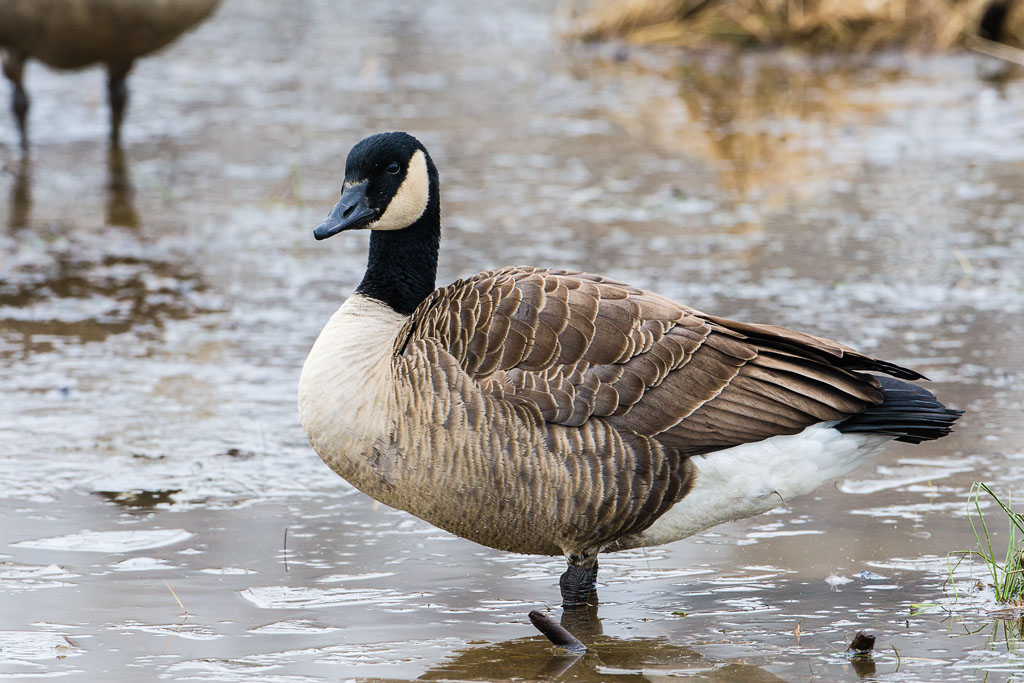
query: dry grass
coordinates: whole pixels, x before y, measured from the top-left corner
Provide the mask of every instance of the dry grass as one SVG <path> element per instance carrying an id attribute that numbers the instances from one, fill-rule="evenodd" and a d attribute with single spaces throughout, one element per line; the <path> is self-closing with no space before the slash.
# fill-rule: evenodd
<path id="1" fill-rule="evenodd" d="M 985 36 L 1009 45 L 1024 46 L 1024 0 L 592 0 L 581 10 L 573 12 L 570 36 L 585 40 L 623 39 L 639 44 L 667 44 L 688 47 L 703 47 L 713 44 L 730 43 L 741 47 L 793 45 L 812 50 L 837 50 L 865 51 L 886 47 L 899 47 L 928 50 L 944 50 L 964 46 L 977 34 L 987 13 L 996 2 L 1008 10 L 996 37 L 987 31 Z"/>

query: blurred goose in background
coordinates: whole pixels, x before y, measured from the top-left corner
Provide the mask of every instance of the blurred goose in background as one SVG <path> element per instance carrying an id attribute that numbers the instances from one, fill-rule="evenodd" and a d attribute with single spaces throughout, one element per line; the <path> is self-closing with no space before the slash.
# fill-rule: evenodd
<path id="1" fill-rule="evenodd" d="M 826 339 L 772 325 L 743 323 L 707 314 L 647 291 L 594 274 L 528 267 L 509 267 L 483 272 L 434 290 L 440 235 L 438 171 L 422 143 L 406 133 L 384 133 L 361 140 L 348 155 L 341 199 L 313 235 L 318 239 L 359 228 L 371 230 L 368 265 L 361 283 L 322 329 L 302 369 L 298 395 L 301 422 L 315 450 L 332 469 L 366 494 L 455 534 L 493 548 L 520 553 L 565 556 L 568 566 L 560 581 L 563 606 L 585 605 L 594 589 L 599 552 L 669 543 L 721 523 L 763 513 L 846 473 L 892 440 L 916 443 L 945 436 L 962 412 L 946 408 L 928 391 L 905 380 L 923 379 L 918 373 Z"/>
<path id="2" fill-rule="evenodd" d="M 209 16 L 219 4 L 221 0 L 1 0 L 0 5 L 0 48 L 4 49 L 3 70 L 13 87 L 12 108 L 18 123 L 23 148 L 28 146 L 27 123 L 29 99 L 23 83 L 24 67 L 27 59 L 35 58 L 52 67 L 60 69 L 77 69 L 101 63 L 107 67 L 111 127 L 110 138 L 114 146 L 120 145 L 121 126 L 128 97 L 126 79 L 135 59 L 160 49 Z"/>

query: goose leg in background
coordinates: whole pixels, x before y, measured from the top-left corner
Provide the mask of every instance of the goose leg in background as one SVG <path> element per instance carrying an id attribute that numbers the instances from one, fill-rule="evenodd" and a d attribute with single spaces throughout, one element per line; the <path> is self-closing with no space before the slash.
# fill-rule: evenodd
<path id="1" fill-rule="evenodd" d="M 128 99 L 128 91 L 126 81 L 127 76 L 133 63 L 129 62 L 123 65 L 113 64 L 108 64 L 108 97 L 110 109 L 110 142 L 113 147 L 120 147 L 122 122 Z"/>
<path id="2" fill-rule="evenodd" d="M 595 589 L 598 566 L 596 552 L 579 554 L 571 553 L 567 556 L 569 565 L 566 571 L 561 575 L 559 583 L 562 599 L 562 608 L 586 606 Z"/>
<path id="3" fill-rule="evenodd" d="M 22 150 L 28 149 L 27 124 L 27 117 L 29 106 L 29 99 L 23 85 L 23 75 L 26 56 L 13 51 L 5 51 L 3 61 L 3 73 L 12 83 L 12 109 L 18 124 Z"/>

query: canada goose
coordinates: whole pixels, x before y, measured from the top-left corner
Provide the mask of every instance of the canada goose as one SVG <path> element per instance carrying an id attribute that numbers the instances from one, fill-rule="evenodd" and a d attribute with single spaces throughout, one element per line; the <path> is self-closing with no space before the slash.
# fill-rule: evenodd
<path id="1" fill-rule="evenodd" d="M 313 235 L 320 241 L 344 230 L 370 229 L 369 262 L 361 283 L 325 325 L 303 366 L 297 395 L 301 421 L 314 449 L 334 471 L 371 497 L 484 546 L 521 553 L 565 556 L 569 566 L 559 581 L 564 606 L 585 604 L 595 584 L 598 552 L 674 542 L 715 525 L 764 512 L 846 473 L 890 440 L 916 443 L 947 435 L 961 411 L 945 408 L 929 391 L 901 380 L 922 379 L 920 373 L 865 355 L 833 341 L 771 325 L 744 323 L 706 314 L 647 291 L 593 274 L 527 267 L 508 267 L 480 273 L 434 290 L 440 230 L 438 173 L 424 145 L 405 132 L 376 134 L 356 144 L 348 155 L 341 199 Z"/>
<path id="2" fill-rule="evenodd" d="M 120 130 L 128 93 L 125 80 L 134 60 L 167 45 L 185 31 L 205 19 L 219 4 L 221 0 L 4 0 L 0 5 L 0 48 L 4 48 L 3 72 L 12 84 L 12 108 L 18 123 L 22 146 L 27 147 L 27 117 L 29 101 L 23 82 L 23 72 L 26 59 L 33 57 L 57 69 L 77 69 L 100 63 L 105 64 L 108 72 L 108 95 L 111 111 L 111 142 L 116 146 L 120 140 Z"/>

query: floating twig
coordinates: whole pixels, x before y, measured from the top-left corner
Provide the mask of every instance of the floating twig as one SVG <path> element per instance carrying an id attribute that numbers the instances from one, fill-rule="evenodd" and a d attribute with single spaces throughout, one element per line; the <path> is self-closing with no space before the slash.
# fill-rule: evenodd
<path id="1" fill-rule="evenodd" d="M 165 585 L 168 589 L 181 609 L 183 614 L 183 620 L 178 626 L 175 632 L 165 645 L 162 651 L 166 651 L 167 649 L 180 632 L 190 617 L 190 614 L 184 606 L 182 602 L 177 595 L 166 579 L 164 581 Z"/>
<path id="2" fill-rule="evenodd" d="M 284 565 L 286 573 L 288 573 L 289 569 L 288 563 L 287 544 L 289 527 L 286 527 L 284 533 L 283 551 Z"/>
<path id="3" fill-rule="evenodd" d="M 166 578 L 164 581 L 165 585 L 168 589 L 174 598 L 181 609 L 186 618 L 190 615 L 184 606 L 181 601 L 178 597 L 173 589 L 169 584 Z"/>

